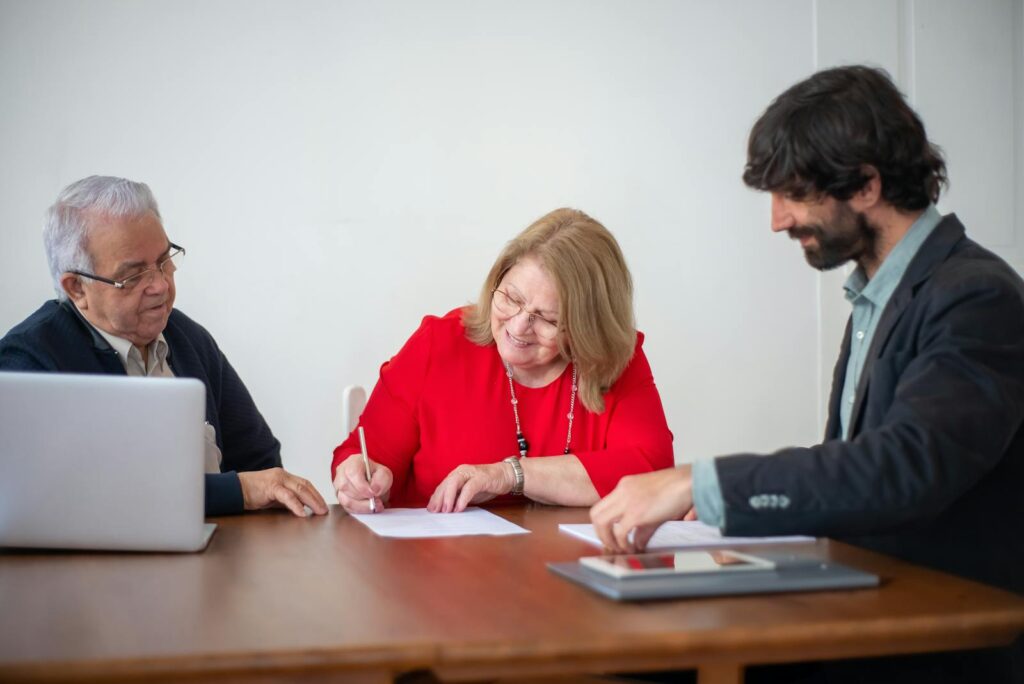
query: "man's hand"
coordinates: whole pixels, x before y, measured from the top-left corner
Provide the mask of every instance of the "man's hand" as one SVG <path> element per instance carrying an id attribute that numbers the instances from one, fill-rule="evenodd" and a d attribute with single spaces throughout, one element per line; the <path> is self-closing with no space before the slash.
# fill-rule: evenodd
<path id="1" fill-rule="evenodd" d="M 366 469 L 360 452 L 348 457 L 338 466 L 333 484 L 335 489 L 339 504 L 349 513 L 371 513 L 370 500 L 374 499 L 374 505 L 377 512 L 382 511 L 387 500 L 393 483 L 393 474 L 387 466 L 368 459 L 371 473 L 370 482 L 366 478 Z"/>
<path id="2" fill-rule="evenodd" d="M 611 493 L 592 507 L 590 513 L 595 530 L 605 547 L 614 553 L 634 553 L 642 551 L 658 527 L 666 521 L 678 519 L 688 513 L 692 507 L 692 483 L 691 466 L 687 464 L 674 468 L 639 475 L 625 476 Z"/>
<path id="3" fill-rule="evenodd" d="M 239 472 L 238 475 L 242 490 L 245 510 L 257 510 L 272 507 L 286 507 L 297 516 L 306 517 L 304 506 L 308 506 L 316 515 L 325 515 L 328 511 L 327 505 L 319 493 L 309 481 L 290 474 L 282 468 L 277 467 L 259 471 Z"/>

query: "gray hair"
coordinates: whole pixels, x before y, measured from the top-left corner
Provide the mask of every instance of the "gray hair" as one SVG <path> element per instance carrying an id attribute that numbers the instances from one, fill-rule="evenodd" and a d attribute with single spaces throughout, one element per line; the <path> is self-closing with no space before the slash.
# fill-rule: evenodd
<path id="1" fill-rule="evenodd" d="M 54 204 L 47 211 L 43 231 L 45 251 L 58 299 L 63 301 L 68 298 L 61 285 L 61 278 L 64 273 L 77 270 L 89 272 L 93 271 L 93 260 L 86 248 L 91 218 L 100 217 L 133 218 L 152 212 L 160 219 L 157 203 L 150 189 L 146 184 L 110 176 L 91 176 L 72 183 L 62 190 Z"/>

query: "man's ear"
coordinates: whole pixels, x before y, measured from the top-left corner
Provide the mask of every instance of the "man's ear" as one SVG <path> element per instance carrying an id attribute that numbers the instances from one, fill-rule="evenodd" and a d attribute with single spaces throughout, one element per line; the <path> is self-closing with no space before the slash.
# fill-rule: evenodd
<path id="1" fill-rule="evenodd" d="M 65 272 L 62 276 L 60 282 L 62 288 L 69 298 L 80 310 L 84 310 L 88 308 L 88 299 L 83 287 L 81 278 L 73 273 Z"/>
<path id="2" fill-rule="evenodd" d="M 878 205 L 883 199 L 882 194 L 881 178 L 877 168 L 872 165 L 862 165 L 861 170 L 862 174 L 868 178 L 868 180 L 861 189 L 854 193 L 849 201 L 851 208 L 858 212 L 863 212 L 871 209 Z"/>

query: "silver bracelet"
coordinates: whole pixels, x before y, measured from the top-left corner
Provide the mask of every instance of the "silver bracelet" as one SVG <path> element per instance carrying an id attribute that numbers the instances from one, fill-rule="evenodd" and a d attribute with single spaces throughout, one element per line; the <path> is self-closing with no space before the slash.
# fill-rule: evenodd
<path id="1" fill-rule="evenodd" d="M 514 476 L 514 484 L 510 493 L 513 495 L 523 495 L 524 487 L 524 471 L 519 458 L 515 456 L 509 456 L 503 461 L 509 463 L 512 468 Z"/>

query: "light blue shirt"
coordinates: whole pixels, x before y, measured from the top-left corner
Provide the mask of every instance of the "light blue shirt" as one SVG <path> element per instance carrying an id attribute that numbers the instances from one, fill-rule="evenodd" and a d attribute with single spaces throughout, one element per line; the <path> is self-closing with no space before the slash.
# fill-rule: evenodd
<path id="1" fill-rule="evenodd" d="M 868 350 L 882 313 L 910 263 L 923 243 L 942 219 L 934 205 L 929 205 L 885 259 L 870 282 L 859 265 L 844 284 L 846 299 L 852 303 L 851 349 L 840 400 L 840 419 L 841 433 L 845 440 L 849 431 L 849 423 L 858 385 Z M 725 507 L 715 465 L 715 458 L 705 458 L 693 462 L 692 479 L 693 502 L 702 522 L 721 528 L 725 526 Z"/>
<path id="2" fill-rule="evenodd" d="M 840 402 L 840 433 L 845 439 L 849 437 L 851 412 L 855 402 L 857 389 L 870 345 L 882 313 L 903 277 L 909 264 L 923 243 L 942 218 L 934 206 L 930 205 L 918 218 L 885 259 L 870 282 L 859 265 L 847 279 L 844 285 L 846 299 L 852 303 L 850 351 Z"/>

